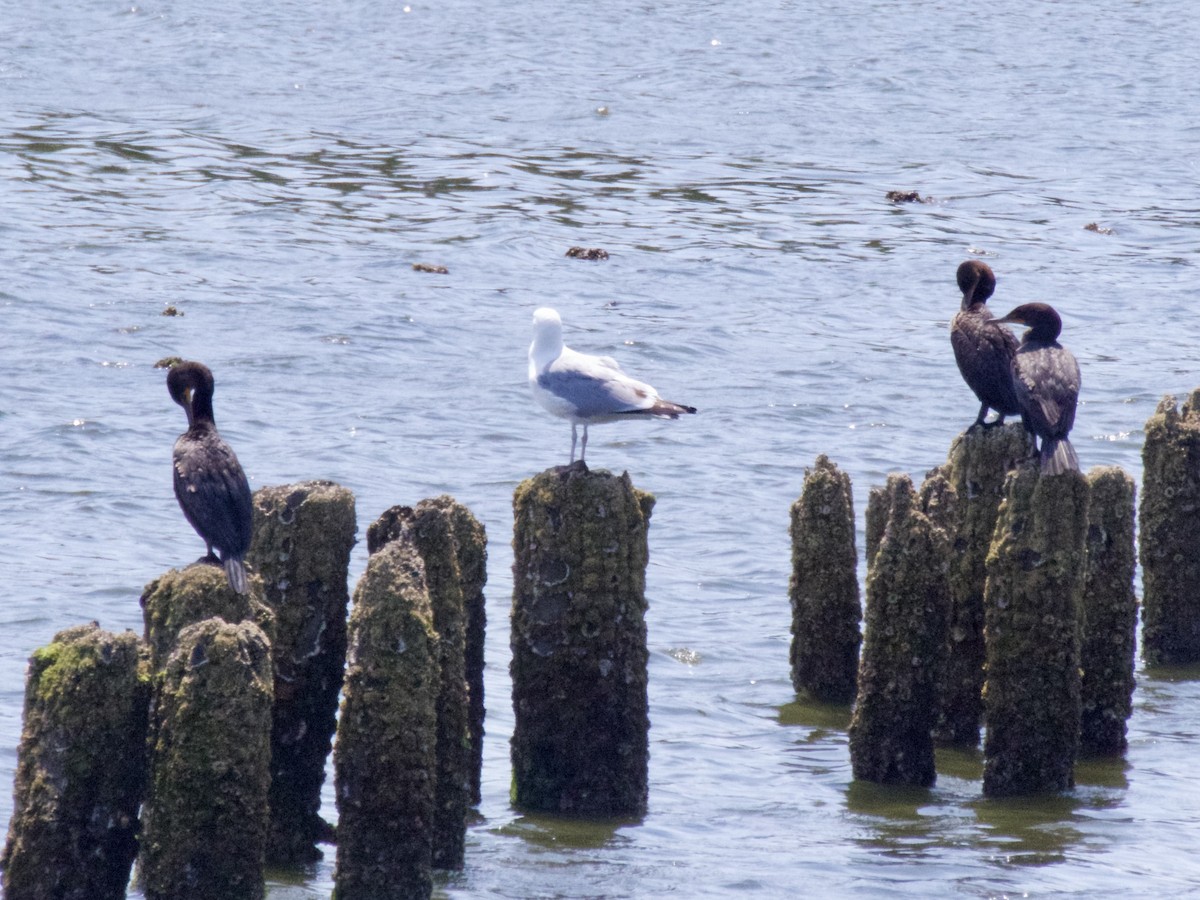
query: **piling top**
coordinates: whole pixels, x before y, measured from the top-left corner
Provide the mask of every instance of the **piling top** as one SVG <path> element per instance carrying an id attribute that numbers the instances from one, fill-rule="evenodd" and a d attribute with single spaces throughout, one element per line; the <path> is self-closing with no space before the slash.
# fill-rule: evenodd
<path id="1" fill-rule="evenodd" d="M 654 495 L 635 488 L 627 471 L 618 476 L 605 469 L 590 469 L 577 465 L 552 467 L 520 483 L 514 493 L 514 509 L 519 509 L 526 503 L 546 504 L 555 505 L 559 498 L 559 485 L 566 485 L 574 502 L 578 502 L 585 493 L 593 495 L 600 504 L 596 509 L 602 518 L 605 510 L 602 501 L 603 493 L 611 489 L 615 482 L 633 493 L 645 520 L 649 520 L 655 501 Z"/>
<path id="2" fill-rule="evenodd" d="M 287 570 L 297 582 L 326 578 L 329 573 L 345 569 L 355 541 L 356 525 L 355 498 L 350 490 L 331 481 L 312 480 L 289 484 L 263 487 L 254 492 L 255 539 L 250 554 L 258 568 L 274 577 L 274 572 Z M 287 592 L 289 585 L 267 584 L 267 594 Z"/>
<path id="3" fill-rule="evenodd" d="M 255 576 L 250 577 L 250 591 L 240 595 L 229 586 L 222 567 L 205 564 L 194 564 L 182 570 L 172 569 L 146 586 L 140 599 L 145 623 L 145 639 L 150 646 L 152 663 L 156 669 L 162 668 L 176 643 L 177 637 L 186 626 L 215 617 L 230 623 L 252 621 L 272 639 L 275 633 L 275 615 L 263 602 L 261 580 Z"/>

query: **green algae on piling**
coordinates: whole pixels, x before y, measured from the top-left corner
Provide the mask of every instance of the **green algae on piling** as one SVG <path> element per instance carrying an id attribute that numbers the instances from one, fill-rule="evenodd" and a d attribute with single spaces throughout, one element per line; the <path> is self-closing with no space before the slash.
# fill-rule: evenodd
<path id="1" fill-rule="evenodd" d="M 484 692 L 484 654 L 486 631 L 485 589 L 487 578 L 487 538 L 484 526 L 467 507 L 446 494 L 426 502 L 442 508 L 449 517 L 457 556 L 466 619 L 464 661 L 469 694 L 468 727 L 471 744 L 470 771 L 470 795 L 472 803 L 477 804 L 481 801 L 481 776 L 485 713 Z"/>
<path id="2" fill-rule="evenodd" d="M 380 537 L 411 543 L 421 558 L 437 636 L 439 683 L 436 710 L 437 719 L 435 804 L 432 825 L 432 866 L 438 869 L 460 869 L 464 863 L 466 815 L 470 802 L 471 749 L 468 725 L 469 702 L 465 668 L 466 619 L 461 578 L 450 517 L 444 506 L 425 499 L 414 508 L 399 506 L 389 509 L 368 529 L 369 543 L 378 553 Z"/>
<path id="3" fill-rule="evenodd" d="M 1200 388 L 1178 408 L 1174 396 L 1164 397 L 1145 426 L 1145 440 L 1142 451 L 1143 479 L 1139 517 L 1139 547 L 1143 581 L 1142 634 L 1143 657 L 1147 666 L 1186 665 L 1200 661 L 1200 529 L 1195 526 L 1200 505 Z"/>
<path id="4" fill-rule="evenodd" d="M 511 622 L 513 701 L 516 722 L 511 743 L 514 805 L 525 810 L 594 817 L 637 816 L 645 812 L 648 793 L 648 718 L 645 571 L 648 560 L 648 525 L 655 498 L 635 488 L 627 473 L 618 477 L 604 470 L 590 471 L 582 462 L 545 471 L 519 484 L 514 495 L 514 591 Z"/>
<path id="5" fill-rule="evenodd" d="M 138 814 L 145 783 L 145 746 L 150 687 L 146 648 L 134 633 L 111 634 L 94 623 L 65 629 L 32 655 L 27 673 L 22 736 L 17 756 L 13 811 L 2 861 L 4 892 L 11 899 L 73 897 L 106 900 L 124 897 L 137 847 Z"/>
<path id="6" fill-rule="evenodd" d="M 357 528 L 353 492 L 329 481 L 310 481 L 287 485 L 264 487 L 253 493 L 254 537 L 246 560 L 261 579 L 265 601 L 275 617 L 272 651 L 276 693 L 272 710 L 272 769 L 268 862 L 279 865 L 312 862 L 322 857 L 315 844 L 328 836 L 330 828 L 319 815 L 326 760 L 331 750 L 345 661 L 349 562 Z"/>
<path id="7" fill-rule="evenodd" d="M 269 640 L 253 622 L 230 623 L 215 617 L 183 628 L 155 688 L 153 735 L 150 750 L 150 781 L 145 807 L 138 880 L 148 900 L 257 900 L 265 895 L 263 874 L 268 826 L 268 791 L 270 779 L 270 723 L 273 681 Z"/>
<path id="8" fill-rule="evenodd" d="M 855 697 L 859 647 L 861 642 L 860 623 L 862 617 L 856 569 L 855 532 L 851 480 L 823 453 L 806 473 L 800 498 L 791 507 L 792 572 L 789 585 L 789 596 L 792 613 L 790 660 L 792 684 L 797 693 L 805 692 L 821 702 L 849 703 Z"/>
<path id="9" fill-rule="evenodd" d="M 955 522 L 952 532 L 952 554 L 948 574 L 951 602 L 947 657 L 940 696 L 938 721 L 934 735 L 940 743 L 970 748 L 978 745 L 983 712 L 981 695 L 984 681 L 984 601 L 987 559 L 1008 473 L 1030 455 L 1031 441 L 1020 422 L 997 427 L 971 427 L 956 437 L 950 448 L 947 461 L 941 468 L 957 498 Z"/>
<path id="10" fill-rule="evenodd" d="M 1024 465 L 1008 477 L 987 563 L 985 639 L 986 643 L 984 795 L 993 797 L 1062 791 L 1073 787 L 1081 715 L 1080 674 L 1080 610 L 1084 576 L 1089 497 L 1087 478 L 1075 470 L 1042 478 L 1034 464 Z"/>
<path id="11" fill-rule="evenodd" d="M 1093 755 L 1120 755 L 1127 747 L 1126 724 L 1132 711 L 1137 603 L 1134 586 L 1136 556 L 1134 535 L 1135 487 L 1133 479 L 1118 467 L 1096 467 L 1087 474 L 1090 490 L 1085 585 L 1083 593 L 1083 632 L 1081 648 L 1082 688 L 1081 753 Z"/>
<path id="12" fill-rule="evenodd" d="M 858 678 L 858 693 L 848 735 L 854 777 L 882 783 L 928 786 L 935 782 L 933 732 L 946 645 L 946 630 L 950 605 L 947 581 L 951 541 L 943 523 L 955 501 L 945 477 L 935 471 L 917 495 L 907 475 L 890 475 L 885 490 L 872 492 L 877 508 L 888 512 L 867 580 L 866 625 Z"/>
<path id="13" fill-rule="evenodd" d="M 356 589 L 349 623 L 346 677 L 334 753 L 335 793 L 339 812 L 335 889 L 338 900 L 404 900 L 432 895 L 432 828 L 436 774 L 437 698 L 440 681 L 438 638 L 422 560 L 410 539 L 393 540 L 371 555 Z"/>
<path id="14" fill-rule="evenodd" d="M 239 594 L 230 587 L 222 567 L 198 562 L 181 570 L 172 569 L 146 586 L 140 599 L 145 627 L 145 640 L 150 648 L 152 670 L 162 670 L 175 646 L 178 635 L 187 626 L 211 618 L 218 618 L 230 623 L 252 621 L 262 629 L 269 639 L 275 635 L 275 613 L 262 601 L 262 580 L 251 573 L 248 594 Z"/>
<path id="15" fill-rule="evenodd" d="M 464 661 L 469 694 L 469 730 L 471 745 L 471 761 L 470 784 L 472 802 L 477 804 L 481 800 L 480 788 L 485 712 L 483 672 L 486 630 L 485 587 L 487 579 L 487 538 L 485 528 L 467 507 L 447 494 L 422 502 L 442 508 L 449 517 L 457 558 L 466 619 Z M 371 553 L 396 536 L 387 512 L 368 529 L 368 549 Z"/>

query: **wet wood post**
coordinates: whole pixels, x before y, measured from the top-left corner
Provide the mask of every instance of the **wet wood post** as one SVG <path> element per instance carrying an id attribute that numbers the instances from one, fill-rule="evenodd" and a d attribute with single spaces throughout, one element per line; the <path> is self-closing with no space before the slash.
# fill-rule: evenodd
<path id="1" fill-rule="evenodd" d="M 1098 467 L 1087 473 L 1090 491 L 1085 585 L 1083 593 L 1083 635 L 1081 649 L 1082 687 L 1081 753 L 1093 755 L 1121 755 L 1127 747 L 1126 726 L 1132 711 L 1132 697 L 1135 685 L 1134 671 L 1137 600 L 1134 590 L 1135 560 L 1134 522 L 1135 516 L 1135 487 L 1133 479 L 1118 467 Z"/>
<path id="2" fill-rule="evenodd" d="M 262 580 L 264 599 L 277 620 L 271 646 L 275 683 L 271 738 L 272 751 L 270 801 L 271 816 L 267 858 L 271 864 L 291 865 L 319 860 L 318 841 L 330 839 L 331 827 L 320 817 L 321 791 L 336 724 L 337 704 L 344 673 L 348 603 L 348 567 L 356 533 L 355 502 L 352 492 L 330 481 L 311 481 L 288 485 L 265 487 L 254 493 L 254 538 L 246 560 Z"/>
<path id="3" fill-rule="evenodd" d="M 1200 503 L 1200 388 L 1187 397 L 1180 410 L 1173 396 L 1164 397 L 1145 426 L 1146 435 L 1142 453 L 1144 471 L 1139 518 L 1139 544 L 1143 583 L 1142 636 L 1144 662 L 1149 666 L 1194 664 L 1200 660 L 1200 528 L 1195 527 Z"/>
<path id="4" fill-rule="evenodd" d="M 822 454 L 806 473 L 800 498 L 791 507 L 792 572 L 788 589 L 792 613 L 790 657 L 792 684 L 797 693 L 806 693 L 818 701 L 849 704 L 855 697 L 862 616 L 856 570 L 855 527 L 850 477 Z"/>
<path id="5" fill-rule="evenodd" d="M 648 560 L 648 528 L 654 497 L 635 489 L 627 473 L 619 477 L 578 463 L 546 471 L 519 484 L 514 496 L 514 591 L 511 627 L 513 697 L 515 725 L 511 748 L 514 772 L 513 801 L 520 809 L 590 817 L 637 816 L 645 812 L 648 792 L 648 719 L 645 571 Z"/>
<path id="6" fill-rule="evenodd" d="M 983 794 L 992 797 L 1062 791 L 1073 787 L 1081 714 L 1080 675 L 1080 608 L 1085 568 L 1085 542 L 1088 526 L 1088 481 L 1077 471 L 1042 478 L 1034 465 L 1024 465 L 1009 476 L 987 564 L 985 640 L 987 673 L 984 690 L 985 736 Z"/>
<path id="7" fill-rule="evenodd" d="M 172 569 L 146 586 L 140 599 L 145 629 L 144 639 L 149 647 L 151 670 L 158 673 L 164 668 L 182 630 L 189 625 L 212 618 L 218 618 L 230 623 L 246 621 L 255 622 L 271 639 L 275 631 L 275 615 L 263 601 L 261 580 L 251 573 L 249 580 L 249 592 L 240 595 L 230 587 L 221 567 L 207 564 L 194 564 L 181 570 Z"/>
<path id="8" fill-rule="evenodd" d="M 124 898 L 137 848 L 138 812 L 145 784 L 145 753 L 149 684 L 145 647 L 134 633 L 112 634 L 92 623 L 63 630 L 31 657 L 26 680 L 23 733 L 17 755 L 13 811 L 2 861 L 4 894 L 10 900 L 51 900 L 55 898 L 87 898 L 97 900 Z"/>
<path id="9" fill-rule="evenodd" d="M 468 722 L 469 703 L 465 667 L 466 616 L 451 517 L 444 506 L 425 499 L 414 508 L 399 506 L 389 509 L 368 530 L 368 548 L 375 553 L 390 540 L 409 541 L 422 560 L 437 639 L 439 681 L 436 702 L 436 776 L 432 830 L 432 866 L 437 869 L 458 869 L 464 865 L 466 814 L 470 804 L 471 749 Z"/>
<path id="10" fill-rule="evenodd" d="M 349 624 L 346 679 L 334 753 L 335 789 L 339 813 L 335 889 L 338 900 L 407 900 L 431 896 L 437 726 L 436 703 L 440 681 L 438 639 L 422 559 L 409 538 L 391 540 L 371 556 L 356 589 Z"/>
<path id="11" fill-rule="evenodd" d="M 269 639 L 252 621 L 232 624 L 216 617 L 188 626 L 181 631 L 156 685 L 150 753 L 150 781 L 144 816 L 138 879 L 147 900 L 257 900 L 264 896 L 264 867 L 267 835 L 272 677 Z"/>
<path id="12" fill-rule="evenodd" d="M 952 442 L 947 461 L 941 468 L 958 499 L 952 537 L 952 555 L 948 574 L 951 596 L 951 618 L 948 633 L 948 651 L 935 735 L 939 743 L 969 748 L 978 746 L 983 713 L 982 691 L 984 680 L 984 597 L 987 574 L 986 564 L 1007 474 L 1030 454 L 1029 439 L 1020 422 L 992 428 L 969 428 Z"/>
<path id="13" fill-rule="evenodd" d="M 886 488 L 872 492 L 875 510 L 888 510 L 867 579 L 866 626 L 859 672 L 857 699 L 849 730 L 849 744 L 854 777 L 880 783 L 930 786 L 935 780 L 933 731 L 945 654 L 950 602 L 947 578 L 952 543 L 944 526 L 955 500 L 944 475 L 934 472 L 917 495 L 908 475 L 890 475 Z"/>
<path id="14" fill-rule="evenodd" d="M 487 538 L 484 526 L 467 507 L 446 494 L 428 501 L 444 509 L 450 521 L 458 563 L 466 619 L 464 661 L 469 694 L 468 727 L 471 743 L 470 766 L 470 794 L 472 803 L 477 804 L 481 801 L 481 777 L 485 714 L 484 685 L 486 622 L 485 598 L 487 551 Z"/>

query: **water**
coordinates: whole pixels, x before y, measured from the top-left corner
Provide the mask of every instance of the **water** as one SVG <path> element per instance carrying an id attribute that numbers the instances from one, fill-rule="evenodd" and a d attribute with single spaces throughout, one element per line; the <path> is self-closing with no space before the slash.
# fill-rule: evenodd
<path id="1" fill-rule="evenodd" d="M 1140 673 L 1127 760 L 1081 765 L 1074 794 L 1042 801 L 983 802 L 977 756 L 943 753 L 936 788 L 905 793 L 851 782 L 844 711 L 797 705 L 788 681 L 788 510 L 815 455 L 826 451 L 853 476 L 860 520 L 868 489 L 895 469 L 922 475 L 978 409 L 954 367 L 945 328 L 958 302 L 954 267 L 977 254 L 998 272 L 997 311 L 1037 298 L 1056 304 L 1085 377 L 1074 437 L 1083 465 L 1118 464 L 1140 479 L 1141 428 L 1161 396 L 1194 388 L 1198 195 L 1195 57 L 1200 17 L 1193 3 L 992 3 L 985 9 L 927 2 L 610 4 L 334 3 L 0 3 L 0 305 L 5 325 L 0 421 L 0 544 L 6 593 L 0 617 L 0 783 L 12 784 L 26 658 L 61 628 L 88 620 L 141 631 L 141 586 L 203 551 L 171 496 L 168 453 L 184 422 L 153 363 L 169 354 L 204 360 L 217 373 L 216 417 L 256 486 L 331 477 L 356 492 L 361 530 L 386 507 L 449 491 L 475 511 L 491 534 L 484 802 L 469 832 L 466 870 L 439 883 L 442 897 L 541 897 L 1189 895 L 1200 889 L 1193 761 L 1200 693 L 1196 673 Z M 593 428 L 588 457 L 656 494 L 648 577 L 652 739 L 650 812 L 642 822 L 599 825 L 521 816 L 509 808 L 507 638 L 512 490 L 521 479 L 566 459 L 570 429 L 532 406 L 523 380 L 532 309 L 557 306 L 572 347 L 615 356 L 671 398 L 702 409 L 683 422 Z M 303 873 L 272 874 L 272 899 L 329 896 L 333 856 Z M 607 263 L 565 259 L 570 245 L 605 247 Z M 933 203 L 894 205 L 883 198 L 888 190 L 918 190 Z M 416 261 L 448 266 L 448 276 L 413 272 Z M 9 789 L 1 789 L 0 821 L 12 813 Z"/>

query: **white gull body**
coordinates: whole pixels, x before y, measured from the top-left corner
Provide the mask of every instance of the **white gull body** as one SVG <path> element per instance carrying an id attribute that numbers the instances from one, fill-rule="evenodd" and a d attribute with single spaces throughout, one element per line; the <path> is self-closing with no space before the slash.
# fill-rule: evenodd
<path id="1" fill-rule="evenodd" d="M 534 338 L 529 350 L 528 379 L 534 399 L 549 412 L 572 423 L 571 463 L 574 459 L 578 425 L 584 425 L 580 456 L 581 462 L 585 456 L 589 425 L 629 418 L 678 418 L 680 414 L 695 413 L 695 408 L 663 400 L 654 388 L 625 374 L 613 358 L 579 353 L 564 345 L 562 338 L 562 323 L 559 314 L 551 308 L 539 308 L 533 314 Z"/>

